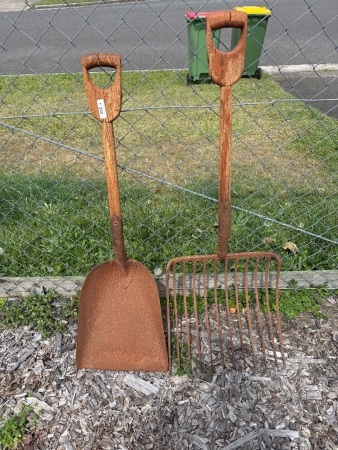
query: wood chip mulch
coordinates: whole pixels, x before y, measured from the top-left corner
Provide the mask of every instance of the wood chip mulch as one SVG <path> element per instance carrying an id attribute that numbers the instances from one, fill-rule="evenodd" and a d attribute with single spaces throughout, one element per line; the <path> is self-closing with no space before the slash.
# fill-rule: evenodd
<path id="1" fill-rule="evenodd" d="M 338 450 L 338 299 L 331 297 L 325 303 L 326 318 L 320 320 L 307 313 L 294 320 L 284 321 L 284 341 L 287 358 L 286 368 L 271 369 L 218 370 L 213 374 L 206 373 L 193 377 L 153 373 L 135 373 L 76 370 L 75 361 L 76 324 L 71 325 L 69 334 L 42 340 L 41 335 L 28 327 L 4 330 L 0 335 L 0 415 L 5 417 L 20 410 L 25 403 L 41 413 L 36 425 L 28 429 L 20 448 L 27 450 L 49 449 L 64 450 L 103 450 L 108 449 L 131 450 L 151 449 L 254 450 L 321 449 Z"/>

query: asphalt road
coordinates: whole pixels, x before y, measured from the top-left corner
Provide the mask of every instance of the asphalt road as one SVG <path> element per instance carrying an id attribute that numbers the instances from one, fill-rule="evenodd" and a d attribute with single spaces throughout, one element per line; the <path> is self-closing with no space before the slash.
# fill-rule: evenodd
<path id="1" fill-rule="evenodd" d="M 111 5 L 21 11 L 0 14 L 0 40 L 3 49 L 0 54 L 0 72 L 6 74 L 44 72 L 75 72 L 80 70 L 80 57 L 83 53 L 101 50 L 117 51 L 125 56 L 124 69 L 181 69 L 187 66 L 187 23 L 184 15 L 189 8 L 197 10 L 200 8 L 210 10 L 220 9 L 225 6 L 222 0 L 195 0 L 191 3 L 180 0 L 159 0 L 133 3 L 118 3 Z M 269 22 L 264 44 L 264 52 L 261 58 L 261 65 L 274 65 L 318 63 L 338 63 L 338 53 L 336 47 L 338 40 L 338 27 L 336 26 L 338 14 L 338 0 L 325 0 L 325 8 L 320 6 L 317 0 L 310 9 L 305 0 L 270 0 L 266 2 L 273 12 Z M 238 0 L 226 0 L 229 7 L 236 7 Z M 254 0 L 251 4 L 261 4 Z"/>
<path id="2" fill-rule="evenodd" d="M 182 69 L 187 67 L 188 60 L 186 11 L 190 9 L 199 10 L 215 10 L 224 8 L 225 2 L 221 0 L 209 0 L 206 5 L 205 0 L 157 0 L 96 6 L 85 6 L 74 8 L 51 8 L 36 10 L 31 10 L 25 6 L 25 0 L 0 0 L 0 11 L 17 7 L 18 11 L 0 12 L 0 74 L 76 72 L 80 71 L 80 60 L 83 53 L 102 50 L 119 52 L 124 57 L 123 66 L 124 70 L 169 69 Z M 337 44 L 338 40 L 338 0 L 330 0 L 311 2 L 311 8 L 306 0 L 268 0 L 264 3 L 272 10 L 272 15 L 269 19 L 260 66 L 277 66 L 311 64 L 338 64 Z M 313 74 L 309 77 L 303 73 L 278 75 L 276 78 L 286 90 L 301 98 L 312 99 L 314 106 L 325 107 L 327 113 L 337 117 L 337 102 L 324 102 L 322 106 L 314 100 L 320 98 L 337 99 L 338 93 L 336 72 Z M 226 0 L 227 7 L 236 7 L 238 0 Z M 249 5 L 261 5 L 261 0 L 253 0 Z"/>

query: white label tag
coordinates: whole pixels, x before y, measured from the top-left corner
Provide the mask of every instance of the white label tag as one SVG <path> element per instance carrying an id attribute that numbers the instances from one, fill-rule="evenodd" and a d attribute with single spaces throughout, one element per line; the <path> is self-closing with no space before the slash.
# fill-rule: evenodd
<path id="1" fill-rule="evenodd" d="M 98 99 L 97 102 L 98 110 L 100 118 L 101 119 L 106 119 L 107 117 L 106 109 L 104 100 L 102 99 Z"/>

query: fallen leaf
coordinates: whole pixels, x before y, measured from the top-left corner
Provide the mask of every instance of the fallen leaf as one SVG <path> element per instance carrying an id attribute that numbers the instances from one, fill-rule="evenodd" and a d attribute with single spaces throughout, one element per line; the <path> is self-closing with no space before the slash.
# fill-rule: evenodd
<path id="1" fill-rule="evenodd" d="M 263 237 L 262 240 L 263 243 L 266 244 L 270 244 L 275 242 L 276 240 L 275 238 L 271 237 Z"/>
<path id="2" fill-rule="evenodd" d="M 299 252 L 299 250 L 296 244 L 292 242 L 286 242 L 283 246 L 282 248 L 287 251 L 294 254 Z"/>

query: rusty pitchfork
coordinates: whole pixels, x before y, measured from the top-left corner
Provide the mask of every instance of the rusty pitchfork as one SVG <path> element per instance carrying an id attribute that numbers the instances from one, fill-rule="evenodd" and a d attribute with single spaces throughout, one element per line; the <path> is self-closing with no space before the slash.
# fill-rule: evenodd
<path id="1" fill-rule="evenodd" d="M 271 360 L 277 367 L 280 359 L 285 366 L 279 303 L 279 280 L 281 264 L 280 258 L 272 252 L 252 252 L 228 253 L 228 243 L 230 235 L 230 222 L 231 202 L 230 198 L 231 160 L 231 87 L 241 76 L 243 72 L 247 27 L 247 15 L 239 11 L 218 11 L 206 16 L 206 38 L 209 61 L 209 71 L 212 81 L 220 86 L 219 178 L 218 223 L 218 240 L 217 253 L 213 255 L 201 255 L 177 257 L 169 261 L 166 268 L 166 292 L 167 306 L 168 348 L 171 368 L 194 370 L 199 367 L 215 370 L 217 366 L 225 368 L 229 362 L 234 368 L 249 365 L 256 367 L 261 363 L 266 367 Z M 222 28 L 241 28 L 241 36 L 237 46 L 229 52 L 223 52 L 215 48 L 212 39 L 212 31 Z M 236 312 L 231 314 L 232 306 Z"/>

